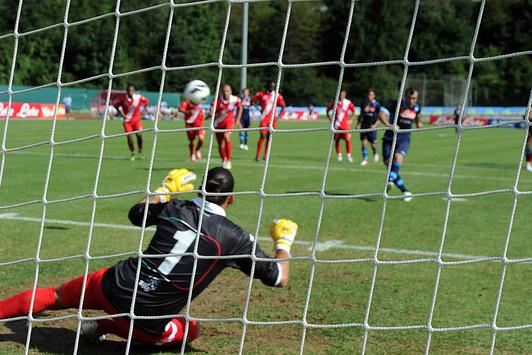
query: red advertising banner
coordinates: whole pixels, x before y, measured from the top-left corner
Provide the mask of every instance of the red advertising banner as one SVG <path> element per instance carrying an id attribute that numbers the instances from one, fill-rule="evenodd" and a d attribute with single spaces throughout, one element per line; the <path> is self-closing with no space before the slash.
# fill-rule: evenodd
<path id="1" fill-rule="evenodd" d="M 32 103 L 12 102 L 11 105 L 9 115 L 10 119 L 52 119 L 54 112 L 54 104 Z M 7 118 L 8 108 L 8 102 L 0 102 L 0 118 Z M 59 104 L 57 112 L 57 119 L 65 119 L 65 108 L 64 104 Z"/>
<path id="2" fill-rule="evenodd" d="M 462 121 L 463 126 L 483 126 L 488 125 L 492 122 L 489 118 L 483 117 L 479 117 L 463 116 Z M 429 118 L 429 124 L 434 125 L 454 125 L 455 123 L 453 115 L 431 115 Z"/>
<path id="3" fill-rule="evenodd" d="M 311 114 L 308 110 L 294 110 L 292 109 L 288 110 L 288 109 L 284 111 L 280 117 L 281 120 L 295 120 L 304 121 L 317 120 L 319 116 L 317 112 L 313 110 Z"/>

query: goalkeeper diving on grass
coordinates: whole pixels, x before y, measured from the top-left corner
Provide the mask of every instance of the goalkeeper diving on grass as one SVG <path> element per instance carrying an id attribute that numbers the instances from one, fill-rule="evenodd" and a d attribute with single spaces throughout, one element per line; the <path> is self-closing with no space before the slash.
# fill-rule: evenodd
<path id="1" fill-rule="evenodd" d="M 193 287 L 192 298 L 197 296 L 227 267 L 238 269 L 247 275 L 251 275 L 254 237 L 226 217 L 226 211 L 233 202 L 234 179 L 230 171 L 219 166 L 208 171 L 205 182 L 206 192 L 224 195 L 208 195 L 190 200 L 171 199 L 171 193 L 192 191 L 196 175 L 185 169 L 176 169 L 171 171 L 157 190 L 157 194 L 141 200 L 129 210 L 129 220 L 136 226 L 141 226 L 146 212 L 146 226 L 157 225 L 156 231 L 142 257 L 134 310 L 135 316 L 154 316 L 135 320 L 131 339 L 136 342 L 169 346 L 181 344 L 184 340 L 186 321 L 183 317 L 170 318 L 161 316 L 178 314 L 186 305 L 190 288 Z M 138 258 L 129 258 L 114 265 L 87 275 L 83 309 L 101 310 L 111 315 L 130 312 L 139 262 Z M 79 307 L 83 282 L 83 275 L 58 287 L 36 288 L 33 307 L 30 306 L 33 290 L 31 289 L 0 302 L 0 320 L 30 315 L 30 311 L 34 315 L 44 311 Z M 254 255 L 265 260 L 256 260 L 253 277 L 272 287 L 284 287 L 288 284 L 290 250 L 297 232 L 298 224 L 286 219 L 273 221 L 270 232 L 275 248 L 275 258 L 270 258 L 257 244 Z M 131 320 L 126 317 L 82 321 L 81 332 L 85 337 L 95 340 L 101 339 L 106 334 L 114 334 L 127 339 Z M 199 326 L 197 321 L 190 319 L 186 342 L 190 342 L 199 336 Z M 208 258 L 198 258 L 194 275 L 194 253 L 197 237 L 197 253 Z M 200 231 L 198 227 L 204 197 L 205 199 L 203 216 Z M 218 256 L 229 257 L 218 260 Z"/>

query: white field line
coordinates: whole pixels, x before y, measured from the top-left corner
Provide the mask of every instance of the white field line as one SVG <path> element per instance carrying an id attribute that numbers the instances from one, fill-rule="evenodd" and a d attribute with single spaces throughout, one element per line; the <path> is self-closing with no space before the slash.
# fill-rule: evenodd
<path id="1" fill-rule="evenodd" d="M 370 246 L 354 245 L 346 244 L 342 241 L 338 240 L 329 240 L 322 242 L 318 242 L 316 246 L 316 251 L 325 251 L 333 249 L 353 250 L 362 251 L 375 251 L 374 247 Z M 418 250 L 387 248 L 380 247 L 378 252 L 393 254 L 413 255 L 431 257 L 436 257 L 437 253 L 433 252 Z M 37 223 L 41 223 L 41 218 L 37 218 L 21 216 L 17 213 L 4 213 L 0 215 L 0 219 L 30 222 Z M 94 223 L 94 227 L 103 228 L 130 230 L 140 230 L 140 228 L 132 225 L 115 224 L 107 223 Z M 91 223 L 79 221 L 51 219 L 46 219 L 46 224 L 57 224 L 79 226 L 88 227 Z M 442 257 L 455 258 L 455 259 L 472 260 L 486 259 L 490 257 L 484 256 L 450 253 L 442 253 Z M 299 245 L 311 247 L 312 243 L 308 241 L 302 241 L 296 240 L 295 243 Z M 258 240 L 270 241 L 270 237 L 259 237 Z M 149 227 L 145 230 L 154 231 L 155 227 Z"/>
<path id="2" fill-rule="evenodd" d="M 323 165 L 304 165 L 292 164 L 297 161 L 286 161 L 291 164 L 280 164 L 270 163 L 269 168 L 304 170 L 316 170 L 323 171 Z M 485 175 L 474 175 L 454 174 L 453 178 L 462 179 L 475 179 L 510 182 L 513 182 L 514 176 L 505 177 Z M 385 174 L 385 169 L 362 168 L 350 167 L 344 167 L 330 166 L 328 170 L 337 171 L 353 172 L 362 173 L 370 173 L 382 175 Z M 401 174 L 407 176 L 439 177 L 448 179 L 449 173 L 424 172 L 403 170 Z M 72 158 L 89 158 L 98 159 L 98 155 L 71 153 L 59 153 L 55 152 L 53 156 Z M 49 153 L 16 151 L 8 154 L 36 156 L 44 156 L 49 157 Z M 260 163 L 249 161 L 237 160 L 234 165 L 250 166 L 257 167 Z M 124 155 L 106 155 L 103 159 L 116 160 L 130 160 Z M 413 163 L 412 165 L 418 166 L 437 167 L 442 167 L 445 165 L 423 164 Z M 178 163 L 177 159 L 167 158 L 157 158 L 156 161 L 164 161 Z M 521 177 L 520 182 L 532 183 L 532 180 L 526 179 Z M 475 169 L 494 170 L 494 169 L 475 167 Z"/>

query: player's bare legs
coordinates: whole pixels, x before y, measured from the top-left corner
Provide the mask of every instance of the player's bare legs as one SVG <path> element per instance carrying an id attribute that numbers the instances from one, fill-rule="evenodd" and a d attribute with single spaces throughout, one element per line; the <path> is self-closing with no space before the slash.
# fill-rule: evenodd
<path id="1" fill-rule="evenodd" d="M 532 172 L 532 135 L 529 133 L 527 140 L 527 143 L 525 148 L 526 160 L 526 165 L 525 169 L 530 172 Z"/>
<path id="2" fill-rule="evenodd" d="M 232 168 L 231 163 L 232 149 L 232 145 L 231 138 L 232 132 L 224 132 L 223 135 L 223 139 L 225 143 L 225 151 L 226 163 L 225 167 L 226 169 L 230 169 Z"/>
<path id="3" fill-rule="evenodd" d="M 189 138 L 189 145 L 188 143 L 189 151 L 189 156 L 191 161 L 194 162 L 196 161 L 195 149 L 194 148 L 195 142 L 194 144 L 195 138 L 193 137 L 191 138 Z"/>
<path id="4" fill-rule="evenodd" d="M 128 147 L 130 151 L 131 160 L 134 161 L 135 159 L 135 155 L 133 139 L 131 135 L 130 134 L 126 136 L 127 140 Z"/>
<path id="5" fill-rule="evenodd" d="M 266 144 L 264 152 L 264 157 L 263 159 L 265 160 L 268 153 L 268 143 L 270 138 L 270 134 L 268 133 L 260 133 L 260 136 L 257 144 L 257 148 L 255 160 L 258 161 L 260 160 L 260 155 L 263 147 L 265 143 Z"/>
<path id="6" fill-rule="evenodd" d="M 205 138 L 205 134 L 203 133 L 201 133 L 196 136 L 198 137 L 196 146 L 195 151 L 195 157 L 197 161 L 202 160 L 201 149 L 204 143 Z"/>
<path id="7" fill-rule="evenodd" d="M 378 162 L 379 158 L 379 156 L 377 150 L 377 144 L 378 143 L 375 142 L 371 143 L 371 145 L 373 153 L 373 158 L 374 162 Z"/>
<path id="8" fill-rule="evenodd" d="M 226 154 L 226 150 L 225 146 L 224 133 L 220 132 L 218 132 L 214 135 L 216 135 L 216 141 L 217 139 L 219 153 L 222 160 L 222 163 L 225 164 L 226 159 L 227 161 Z"/>
<path id="9" fill-rule="evenodd" d="M 353 163 L 352 152 L 352 147 L 351 138 L 349 133 L 348 132 L 344 138 L 346 147 L 347 157 L 347 161 L 351 163 L 352 161 Z"/>
<path id="10" fill-rule="evenodd" d="M 143 156 L 142 152 L 143 146 L 143 141 L 141 132 L 137 132 L 136 135 L 137 141 L 138 155 L 142 160 Z"/>
<path id="11" fill-rule="evenodd" d="M 337 137 L 335 139 L 335 147 L 337 155 L 337 159 L 340 163 L 342 161 L 341 146 L 340 139 L 341 138 Z"/>

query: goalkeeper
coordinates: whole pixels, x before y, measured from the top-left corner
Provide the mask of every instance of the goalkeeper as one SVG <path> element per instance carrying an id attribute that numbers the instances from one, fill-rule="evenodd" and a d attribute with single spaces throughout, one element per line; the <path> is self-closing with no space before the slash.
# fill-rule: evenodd
<path id="1" fill-rule="evenodd" d="M 197 246 L 198 255 L 211 258 L 198 259 L 195 274 L 193 278 L 194 257 L 182 254 L 194 252 L 202 200 L 201 196 L 192 200 L 171 199 L 169 193 L 191 191 L 196 175 L 185 169 L 172 170 L 157 190 L 159 194 L 150 197 L 146 212 L 146 198 L 134 205 L 129 212 L 129 218 L 134 225 L 141 226 L 144 214 L 147 213 L 146 226 L 156 225 L 157 229 L 142 259 L 134 311 L 136 316 L 160 316 L 177 314 L 186 306 L 189 290 L 193 287 L 192 298 L 198 296 L 216 277 L 226 267 L 236 268 L 250 276 L 252 267 L 252 257 L 241 257 L 218 259 L 211 257 L 252 255 L 254 237 L 226 218 L 226 210 L 233 202 L 234 179 L 229 170 L 220 167 L 209 170 L 206 179 L 206 191 L 212 193 L 225 193 L 225 196 L 206 196 L 202 223 Z M 109 314 L 128 313 L 131 308 L 138 264 L 138 258 L 130 258 L 110 267 L 92 273 L 87 276 L 83 309 L 102 310 Z M 137 342 L 161 345 L 179 345 L 184 339 L 185 317 L 155 319 L 135 319 L 132 340 Z M 58 287 L 36 289 L 32 312 L 36 314 L 46 310 L 54 310 L 79 307 L 83 281 L 83 275 Z M 256 261 L 253 277 L 272 287 L 285 287 L 289 277 L 289 260 L 270 259 L 257 244 L 254 255 L 268 260 Z M 94 339 L 101 339 L 104 334 L 114 334 L 127 339 L 130 323 L 129 317 L 82 321 L 81 330 L 84 336 Z M 291 221 L 282 219 L 274 221 L 270 231 L 276 249 L 275 258 L 289 258 L 291 246 L 297 231 L 297 225 Z M 0 320 L 29 315 L 32 288 L 0 303 Z M 199 336 L 199 324 L 194 320 L 190 320 L 186 342 L 190 342 Z"/>

